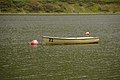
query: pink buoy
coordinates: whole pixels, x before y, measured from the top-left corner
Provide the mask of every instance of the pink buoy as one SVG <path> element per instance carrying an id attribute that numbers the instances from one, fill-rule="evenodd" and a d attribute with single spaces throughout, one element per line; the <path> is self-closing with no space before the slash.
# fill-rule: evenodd
<path id="1" fill-rule="evenodd" d="M 86 32 L 86 34 L 85 32 L 86 36 L 90 36 L 90 32 Z"/>
<path id="2" fill-rule="evenodd" d="M 33 40 L 31 43 L 31 45 L 38 45 L 38 41 L 37 40 Z"/>

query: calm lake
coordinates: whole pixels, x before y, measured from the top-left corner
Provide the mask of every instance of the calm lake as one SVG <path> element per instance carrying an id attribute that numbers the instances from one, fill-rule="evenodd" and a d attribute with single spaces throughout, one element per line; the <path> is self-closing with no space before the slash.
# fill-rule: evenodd
<path id="1" fill-rule="evenodd" d="M 120 15 L 52 15 L 48 16 L 38 15 L 0 15 L 0 79 L 3 80 L 120 80 Z M 44 45 L 41 37 L 44 36 L 58 36 L 62 37 L 71 36 L 85 36 L 85 32 L 87 32 L 88 30 L 91 34 L 90 36 L 96 37 L 100 37 L 100 42 L 97 44 L 74 45 Z M 28 42 L 30 42 L 35 39 L 37 40 L 42 44 L 35 47 L 28 44 Z"/>

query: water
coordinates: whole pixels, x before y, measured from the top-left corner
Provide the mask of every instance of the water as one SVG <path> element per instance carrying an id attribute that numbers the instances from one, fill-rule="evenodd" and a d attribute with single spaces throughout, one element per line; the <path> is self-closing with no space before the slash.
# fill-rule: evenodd
<path id="1" fill-rule="evenodd" d="M 119 38 L 120 32 L 120 15 L 63 15 L 65 16 L 60 15 L 56 16 L 52 15 L 51 16 L 29 15 L 0 15 L 0 79 L 3 80 L 120 80 L 120 36 Z M 75 45 L 40 45 L 36 47 L 34 47 L 30 45 L 28 45 L 28 42 L 32 41 L 33 39 L 37 39 L 38 41 L 43 43 L 42 40 L 41 36 L 63 36 L 61 37 L 68 36 L 85 36 L 85 34 L 86 30 L 90 32 L 92 37 L 93 36 L 100 37 L 100 42 L 97 44 Z"/>

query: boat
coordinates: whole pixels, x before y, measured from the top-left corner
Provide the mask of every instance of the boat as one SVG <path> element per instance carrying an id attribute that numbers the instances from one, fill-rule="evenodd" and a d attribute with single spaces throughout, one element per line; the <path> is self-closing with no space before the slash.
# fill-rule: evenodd
<path id="1" fill-rule="evenodd" d="M 56 45 L 65 44 L 69 44 L 67 45 L 72 44 L 91 44 L 98 43 L 99 42 L 99 38 L 97 37 L 54 37 L 48 36 L 44 36 L 42 37 L 45 44 Z"/>

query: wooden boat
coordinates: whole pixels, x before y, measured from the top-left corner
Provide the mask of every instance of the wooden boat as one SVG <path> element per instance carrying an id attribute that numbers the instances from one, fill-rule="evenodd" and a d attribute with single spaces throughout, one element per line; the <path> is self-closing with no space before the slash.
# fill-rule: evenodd
<path id="1" fill-rule="evenodd" d="M 99 42 L 99 38 L 97 37 L 52 37 L 48 36 L 44 36 L 42 37 L 45 44 L 53 44 L 51 45 L 56 44 L 56 45 L 59 44 L 57 45 L 62 44 L 89 44 L 98 43 Z"/>

